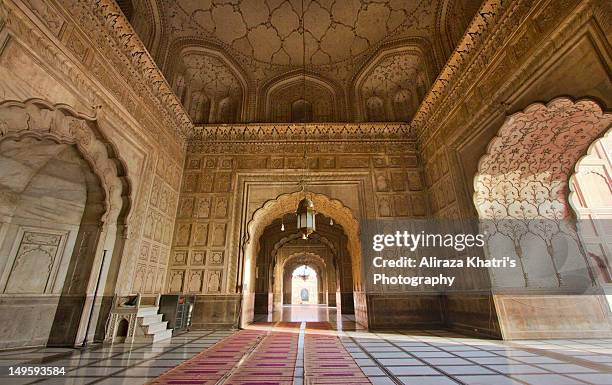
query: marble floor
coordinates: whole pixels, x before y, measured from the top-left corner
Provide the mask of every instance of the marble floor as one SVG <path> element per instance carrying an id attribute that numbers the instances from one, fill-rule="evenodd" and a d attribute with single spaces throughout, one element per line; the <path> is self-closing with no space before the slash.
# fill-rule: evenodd
<path id="1" fill-rule="evenodd" d="M 328 322 L 346 349 L 373 385 L 397 384 L 432 385 L 461 384 L 502 385 L 521 384 L 544 385 L 596 384 L 612 384 L 612 340 L 593 339 L 561 340 L 501 341 L 471 338 L 450 332 L 437 330 L 397 331 L 374 333 L 359 329 L 351 316 L 337 314 L 335 309 L 321 306 L 306 305 L 302 306 L 284 307 L 279 313 L 266 317 L 259 317 L 256 321 L 278 321 L 301 322 L 300 334 L 309 322 Z M 144 384 L 234 333 L 230 331 L 212 331 L 192 331 L 173 337 L 171 341 L 152 344 L 124 344 L 109 346 L 97 345 L 84 350 L 51 348 L 27 349 L 0 352 L 1 384 Z M 7 368 L 14 365 L 25 366 L 65 366 L 67 375 L 53 378 L 18 378 L 6 376 Z M 308 384 L 309 373 L 303 369 L 301 362 L 308 353 L 300 342 L 295 375 L 293 385 Z"/>
<path id="2" fill-rule="evenodd" d="M 99 345 L 85 349 L 47 348 L 0 351 L 0 384 L 65 384 L 69 385 L 94 384 L 108 385 L 113 384 L 138 385 L 143 384 L 157 377 L 164 372 L 180 364 L 232 334 L 232 331 L 191 331 L 174 337 L 170 340 L 149 344 L 135 344 Z M 64 376 L 41 378 L 19 378 L 7 376 L 9 366 L 48 366 L 65 367 L 66 372 Z"/>

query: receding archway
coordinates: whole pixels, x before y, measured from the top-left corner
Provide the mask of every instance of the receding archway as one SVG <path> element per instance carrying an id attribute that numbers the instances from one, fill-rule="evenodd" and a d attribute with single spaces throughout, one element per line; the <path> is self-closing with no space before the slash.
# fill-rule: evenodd
<path id="1" fill-rule="evenodd" d="M 275 282 L 274 292 L 281 292 L 281 300 L 283 305 L 296 303 L 294 301 L 296 294 L 294 284 L 296 273 L 301 273 L 298 269 L 306 267 L 314 272 L 314 275 L 309 274 L 316 278 L 316 292 L 311 292 L 309 303 L 327 304 L 327 293 L 331 286 L 329 281 L 331 270 L 322 257 L 311 252 L 296 252 L 283 259 L 279 264 L 276 275 L 282 277 L 282 279 L 276 279 Z M 278 271 L 282 272 L 279 275 Z"/>
<path id="2" fill-rule="evenodd" d="M 289 295 L 290 303 L 293 305 L 314 305 L 319 304 L 319 298 L 318 294 L 321 283 L 319 279 L 322 274 L 310 266 L 304 264 L 293 268 L 293 270 L 289 270 L 291 278 L 290 283 L 291 290 Z"/>
<path id="3" fill-rule="evenodd" d="M 361 290 L 361 250 L 359 236 L 359 226 L 350 209 L 343 205 L 340 201 L 331 199 L 325 195 L 312 193 L 296 192 L 282 195 L 273 200 L 268 201 L 255 211 L 247 226 L 247 233 L 243 249 L 245 257 L 244 263 L 243 290 L 241 321 L 243 326 L 253 321 L 255 310 L 255 295 L 258 272 L 256 266 L 256 259 L 260 249 L 260 239 L 266 227 L 276 219 L 293 212 L 299 201 L 307 195 L 314 203 L 317 212 L 333 219 L 337 224 L 341 226 L 347 238 L 347 248 L 351 263 L 351 277 L 352 289 L 351 298 L 357 322 L 365 326 L 367 325 L 367 311 L 364 296 Z"/>

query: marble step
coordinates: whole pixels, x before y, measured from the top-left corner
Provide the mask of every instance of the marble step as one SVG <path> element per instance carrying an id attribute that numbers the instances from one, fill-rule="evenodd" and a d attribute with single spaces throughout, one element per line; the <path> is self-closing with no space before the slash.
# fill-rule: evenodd
<path id="1" fill-rule="evenodd" d="M 149 325 L 155 323 L 162 322 L 163 318 L 163 314 L 155 314 L 153 315 L 148 315 L 141 317 L 142 319 L 142 324 L 145 325 Z"/>
<path id="2" fill-rule="evenodd" d="M 167 321 L 162 321 L 164 322 L 158 322 L 146 325 L 145 326 L 146 330 L 146 334 L 155 334 L 155 333 L 167 330 Z"/>
<path id="3" fill-rule="evenodd" d="M 137 313 L 137 317 L 142 317 L 152 315 L 157 315 L 158 311 L 159 308 L 155 306 L 147 306 L 145 307 L 141 307 L 139 308 Z"/>
<path id="4" fill-rule="evenodd" d="M 168 339 L 172 337 L 172 329 L 168 329 L 160 331 L 152 335 L 152 341 L 150 342 L 155 342 L 162 341 Z"/>

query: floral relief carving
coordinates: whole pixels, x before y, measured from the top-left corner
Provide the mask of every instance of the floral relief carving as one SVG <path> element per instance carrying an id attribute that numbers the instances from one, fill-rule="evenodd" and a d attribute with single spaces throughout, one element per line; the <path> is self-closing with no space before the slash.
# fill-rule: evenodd
<path id="1" fill-rule="evenodd" d="M 492 219 L 501 219 L 505 218 L 520 219 L 544 218 L 549 219 L 567 219 L 570 215 L 567 199 L 568 188 L 567 180 L 577 160 L 583 155 L 590 144 L 607 129 L 612 121 L 612 114 L 604 114 L 596 103 L 589 101 L 579 101 L 575 103 L 568 99 L 561 98 L 554 100 L 546 106 L 539 104 L 531 106 L 523 112 L 514 115 L 507 119 L 496 138 L 491 142 L 487 155 L 482 158 L 479 164 L 479 172 L 475 180 L 475 202 L 481 218 Z"/>
<path id="2" fill-rule="evenodd" d="M 545 105 L 536 104 L 508 118 L 490 144 L 487 153 L 479 162 L 479 170 L 474 182 L 475 191 L 474 202 L 491 241 L 489 248 L 490 252 L 500 253 L 512 244 L 521 263 L 522 277 L 517 275 L 497 277 L 501 285 L 547 286 L 564 285 L 573 277 L 563 275 L 585 266 L 585 261 L 570 261 L 568 255 L 584 255 L 574 226 L 568 199 L 568 180 L 576 163 L 594 140 L 607 131 L 612 123 L 612 114 L 603 113 L 601 109 L 595 102 L 584 100 L 575 102 L 566 98 L 558 98 Z M 564 239 L 565 251 L 559 249 L 559 239 Z M 545 255 L 550 260 L 545 262 Z"/>

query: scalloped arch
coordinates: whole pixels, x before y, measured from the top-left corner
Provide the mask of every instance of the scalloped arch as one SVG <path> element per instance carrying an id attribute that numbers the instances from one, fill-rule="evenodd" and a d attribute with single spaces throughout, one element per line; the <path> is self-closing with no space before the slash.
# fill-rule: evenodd
<path id="1" fill-rule="evenodd" d="M 274 259 L 279 249 L 285 245 L 285 244 L 301 237 L 300 233 L 295 233 L 281 239 L 275 243 L 271 255 L 272 259 Z M 323 244 L 329 248 L 333 256 L 337 258 L 337 252 L 336 248 L 331 241 L 327 238 L 316 233 L 315 233 L 310 236 L 316 238 L 320 240 Z"/>
<path id="2" fill-rule="evenodd" d="M 302 264 L 302 263 L 299 259 L 304 257 L 310 261 L 314 261 L 321 266 L 325 268 L 326 264 L 322 257 L 315 253 L 311 252 L 298 251 L 287 256 L 284 260 L 281 268 L 283 269 L 287 266 L 291 266 L 292 263 Z M 305 262 L 304 264 L 308 265 L 309 262 Z"/>
<path id="3" fill-rule="evenodd" d="M 97 128 L 97 117 L 84 114 L 65 104 L 54 104 L 41 99 L 34 98 L 23 101 L 8 100 L 0 103 L 0 141 L 10 139 L 18 140 L 25 137 L 32 137 L 40 139 L 49 139 L 57 143 L 74 144 L 99 179 L 101 186 L 105 192 L 105 213 L 102 218 L 102 222 L 106 224 L 119 224 L 124 225 L 131 206 L 130 197 L 130 184 L 123 162 L 116 156 L 116 152 L 110 143 L 103 140 Z"/>
<path id="4" fill-rule="evenodd" d="M 599 142 L 605 139 L 612 139 L 612 128 L 610 128 L 603 136 L 597 139 L 591 144 L 587 150 L 586 154 L 579 159 L 576 163 L 572 174 L 569 179 L 568 184 L 569 188 L 568 201 L 571 208 L 578 218 L 578 211 L 579 209 L 577 199 L 578 201 L 577 193 L 575 190 L 576 183 L 576 179 L 577 175 L 581 172 L 580 168 L 582 163 L 586 161 L 589 157 L 593 155 L 596 147 Z"/>
<path id="5" fill-rule="evenodd" d="M 567 197 L 569 178 L 577 162 L 595 140 L 608 130 L 612 123 L 612 114 L 605 112 L 597 102 L 589 99 L 573 100 L 566 97 L 554 98 L 546 104 L 534 103 L 523 110 L 507 117 L 497 134 L 488 145 L 486 153 L 478 162 L 478 170 L 474 178 L 474 203 L 480 218 L 487 219 L 509 218 L 524 219 L 536 218 L 563 219 L 569 216 Z"/>
<path id="6" fill-rule="evenodd" d="M 355 290 L 360 290 L 361 286 L 361 249 L 359 237 L 359 223 L 353 215 L 351 209 L 347 207 L 340 201 L 321 194 L 300 191 L 281 195 L 274 199 L 268 200 L 258 209 L 253 214 L 247 225 L 247 233 L 243 245 L 247 257 L 256 255 L 257 250 L 259 246 L 259 240 L 266 226 L 274 220 L 282 215 L 292 212 L 302 198 L 306 196 L 313 200 L 316 211 L 334 219 L 337 223 L 341 225 L 348 239 L 348 250 L 351 258 L 353 273 L 353 282 Z"/>

